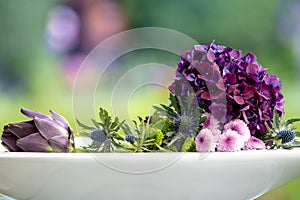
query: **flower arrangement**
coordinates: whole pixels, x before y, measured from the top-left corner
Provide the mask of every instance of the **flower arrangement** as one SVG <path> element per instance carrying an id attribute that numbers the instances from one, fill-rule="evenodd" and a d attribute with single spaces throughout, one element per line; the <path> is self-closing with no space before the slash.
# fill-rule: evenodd
<path id="1" fill-rule="evenodd" d="M 207 45 L 196 45 L 193 50 L 187 50 L 181 55 L 174 81 L 170 86 L 169 105 L 154 106 L 155 112 L 150 116 L 143 118 L 139 116 L 137 121 L 133 120 L 133 128 L 126 121 L 122 121 L 117 117 L 112 117 L 105 109 L 100 108 L 98 120 L 92 119 L 93 127 L 76 120 L 81 129 L 79 136 L 90 137 L 91 143 L 78 149 L 74 149 L 74 135 L 67 120 L 51 110 L 51 116 L 24 109 L 20 111 L 33 120 L 13 124 L 9 124 L 4 127 L 2 138 L 2 144 L 10 151 L 75 152 L 181 152 L 231 152 L 243 150 L 257 150 L 299 147 L 300 144 L 296 137 L 300 135 L 292 125 L 300 119 L 296 118 L 284 120 L 283 97 L 281 90 L 282 86 L 279 78 L 275 75 L 268 74 L 266 69 L 259 64 L 254 54 L 250 53 L 243 55 L 241 50 L 236 50 L 229 47 L 217 45 L 213 42 Z"/>

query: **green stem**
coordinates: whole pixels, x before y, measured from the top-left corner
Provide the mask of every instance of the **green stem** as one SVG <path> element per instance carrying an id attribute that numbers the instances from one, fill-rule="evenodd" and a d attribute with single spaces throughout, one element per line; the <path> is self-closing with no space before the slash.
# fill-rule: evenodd
<path id="1" fill-rule="evenodd" d="M 175 136 L 167 146 L 169 148 L 177 141 L 183 136 L 180 132 L 177 136 Z"/>

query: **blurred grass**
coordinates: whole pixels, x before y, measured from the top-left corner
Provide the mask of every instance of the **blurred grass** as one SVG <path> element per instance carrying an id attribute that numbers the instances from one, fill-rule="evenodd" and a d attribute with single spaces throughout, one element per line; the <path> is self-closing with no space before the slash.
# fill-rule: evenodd
<path id="1" fill-rule="evenodd" d="M 69 89 L 64 82 L 62 74 L 57 66 L 57 61 L 49 59 L 46 55 L 41 53 L 35 60 L 31 62 L 35 69 L 35 75 L 30 77 L 29 83 L 30 85 L 30 89 L 25 91 L 26 92 L 21 91 L 20 93 L 11 95 L 1 95 L 0 100 L 0 108 L 2 117 L 0 119 L 0 125 L 2 126 L 10 122 L 13 122 L 25 119 L 19 111 L 21 107 L 25 107 L 30 109 L 37 110 L 44 113 L 48 113 L 49 109 L 52 109 L 64 115 L 69 119 L 73 118 L 72 117 L 72 90 Z M 72 120 L 70 120 L 72 124 L 73 126 Z"/>

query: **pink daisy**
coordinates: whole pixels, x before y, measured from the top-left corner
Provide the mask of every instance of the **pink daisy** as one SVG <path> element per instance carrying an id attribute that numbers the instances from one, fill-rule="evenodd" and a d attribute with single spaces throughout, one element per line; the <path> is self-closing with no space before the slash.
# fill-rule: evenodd
<path id="1" fill-rule="evenodd" d="M 244 149 L 247 150 L 254 150 L 252 149 L 256 150 L 254 149 L 258 150 L 262 150 L 266 148 L 265 145 L 263 141 L 253 136 L 245 143 L 245 145 Z"/>
<path id="2" fill-rule="evenodd" d="M 221 131 L 217 129 L 212 129 L 211 131 L 213 136 L 216 138 L 217 138 L 221 135 Z"/>
<path id="3" fill-rule="evenodd" d="M 231 121 L 226 124 L 225 123 L 224 130 L 232 130 L 237 132 L 242 138 L 244 142 L 247 142 L 250 138 L 251 136 L 250 131 L 246 123 L 243 121 L 239 119 L 234 119 L 236 120 Z"/>
<path id="4" fill-rule="evenodd" d="M 242 138 L 237 132 L 233 130 L 227 129 L 219 137 L 217 148 L 217 151 L 226 152 L 232 152 L 242 150 L 240 149 L 244 147 L 244 142 Z"/>
<path id="5" fill-rule="evenodd" d="M 212 131 L 208 129 L 202 129 L 196 137 L 195 139 L 196 149 L 199 152 L 206 152 L 215 151 L 216 143 L 216 137 L 214 137 Z"/>
<path id="6" fill-rule="evenodd" d="M 206 117 L 206 121 L 202 124 L 203 126 L 203 128 L 212 129 L 210 130 L 215 130 L 219 129 L 219 121 L 214 118 L 212 114 L 206 113 L 202 115 L 204 116 L 202 117 Z"/>

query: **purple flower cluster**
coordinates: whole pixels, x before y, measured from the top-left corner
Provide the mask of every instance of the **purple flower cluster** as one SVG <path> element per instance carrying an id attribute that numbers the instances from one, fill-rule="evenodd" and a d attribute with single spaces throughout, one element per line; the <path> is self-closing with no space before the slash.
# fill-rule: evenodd
<path id="1" fill-rule="evenodd" d="M 187 96 L 192 92 L 197 98 L 199 106 L 209 112 L 218 120 L 225 123 L 235 119 L 241 119 L 247 124 L 250 130 L 251 134 L 258 137 L 266 132 L 265 122 L 270 125 L 273 117 L 273 112 L 274 108 L 278 111 L 280 116 L 283 111 L 283 96 L 280 91 L 282 87 L 280 80 L 276 75 L 271 75 L 267 74 L 267 69 L 263 68 L 256 60 L 256 56 L 251 53 L 242 56 L 242 50 L 236 50 L 229 47 L 217 45 L 212 42 L 210 45 L 196 45 L 193 50 L 185 51 L 181 56 L 176 73 L 175 80 L 169 88 L 173 94 L 183 97 Z"/>

